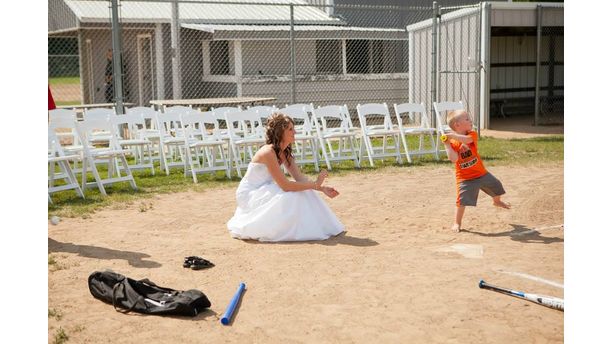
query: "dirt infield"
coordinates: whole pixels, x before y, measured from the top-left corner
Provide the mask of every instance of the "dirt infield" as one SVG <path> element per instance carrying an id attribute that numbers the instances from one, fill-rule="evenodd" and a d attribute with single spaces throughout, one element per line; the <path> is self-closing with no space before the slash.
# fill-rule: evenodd
<path id="1" fill-rule="evenodd" d="M 57 102 L 63 101 L 64 102 L 72 101 L 76 101 L 80 102 L 81 98 L 81 84 L 58 84 L 56 85 L 50 85 L 51 91 L 53 95 L 54 100 Z"/>
<path id="2" fill-rule="evenodd" d="M 62 315 L 49 318 L 49 341 L 62 328 L 73 343 L 373 343 L 517 343 L 564 342 L 564 313 L 477 287 L 480 278 L 496 285 L 563 298 L 564 261 L 563 164 L 526 167 L 493 167 L 489 170 L 502 181 L 508 193 L 504 199 L 514 205 L 510 211 L 493 207 L 489 197 L 481 192 L 478 208 L 468 208 L 464 220 L 464 232 L 457 234 L 450 232 L 454 208 L 454 183 L 452 167 L 419 168 L 403 167 L 331 177 L 329 183 L 341 192 L 341 196 L 327 202 L 346 226 L 347 232 L 326 241 L 276 244 L 240 241 L 230 237 L 225 225 L 235 209 L 234 188 L 163 195 L 118 209 L 105 209 L 86 219 L 64 219 L 56 226 L 49 225 L 49 252 L 55 263 L 49 265 L 49 309 Z M 113 307 L 93 298 L 86 287 L 89 273 L 107 268 L 136 279 L 147 278 L 161 285 L 178 289 L 200 289 L 212 302 L 212 309 L 193 318 L 147 316 L 114 312 Z M 229 327 L 221 326 L 219 319 L 241 280 L 246 283 L 247 289 L 235 319 Z M 216 263 L 212 269 L 193 271 L 182 267 L 183 256 L 199 255 Z"/>

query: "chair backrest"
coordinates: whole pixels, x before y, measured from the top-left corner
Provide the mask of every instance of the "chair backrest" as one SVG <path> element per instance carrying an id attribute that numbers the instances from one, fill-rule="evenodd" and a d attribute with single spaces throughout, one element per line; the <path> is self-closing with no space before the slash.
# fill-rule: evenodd
<path id="1" fill-rule="evenodd" d="M 310 114 L 314 109 L 312 104 L 292 104 L 294 105 L 289 105 L 284 108 L 278 110 L 278 112 L 282 113 L 290 117 L 294 120 L 295 124 L 295 129 L 297 133 L 306 134 L 306 135 L 310 134 L 313 129 L 313 123 Z"/>
<path id="2" fill-rule="evenodd" d="M 380 117 L 383 117 L 383 121 L 382 126 L 387 130 L 392 130 L 392 124 L 390 114 L 386 103 L 371 103 L 362 105 L 360 104 L 357 105 L 357 110 L 359 118 L 360 124 L 363 128 L 372 127 L 370 126 L 375 125 L 380 126 Z M 371 122 L 377 119 L 376 124 Z M 372 120 L 368 124 L 368 119 Z"/>
<path id="3" fill-rule="evenodd" d="M 137 138 L 139 130 L 145 127 L 145 121 L 141 114 L 137 112 L 132 112 L 121 115 L 111 116 L 110 120 L 116 130 L 115 134 L 120 137 L 122 133 L 126 135 L 125 139 L 126 138 L 132 139 Z"/>
<path id="4" fill-rule="evenodd" d="M 110 119 L 95 118 L 84 121 L 76 122 L 76 129 L 80 139 L 83 144 L 84 151 L 90 149 L 90 144 L 84 144 L 94 141 L 98 144 L 102 144 L 108 142 L 108 147 L 114 149 L 121 149 L 117 139 L 116 132 L 113 128 L 113 124 Z M 105 140 L 99 140 L 96 135 L 97 132 L 105 132 Z"/>
<path id="5" fill-rule="evenodd" d="M 126 109 L 126 114 L 140 114 L 145 121 L 145 125 L 147 129 L 155 129 L 154 126 L 157 125 L 157 117 L 161 114 L 152 107 L 135 107 Z"/>
<path id="6" fill-rule="evenodd" d="M 111 116 L 116 116 L 116 115 L 115 111 L 111 109 L 101 108 L 96 108 L 94 109 L 86 109 L 84 110 L 83 119 L 86 121 L 94 119 L 110 119 Z"/>
<path id="7" fill-rule="evenodd" d="M 279 110 L 276 106 L 254 106 L 247 109 L 252 110 L 253 110 L 257 112 L 262 119 L 266 119 L 275 112 Z"/>
<path id="8" fill-rule="evenodd" d="M 438 131 L 445 131 L 450 130 L 447 121 L 447 117 L 448 111 L 461 110 L 466 109 L 462 101 L 450 101 L 448 102 L 433 102 L 436 119 L 436 127 Z"/>
<path id="9" fill-rule="evenodd" d="M 217 120 L 225 120 L 225 113 L 227 112 L 231 112 L 242 111 L 242 107 L 240 106 L 236 106 L 238 107 L 226 107 L 212 108 L 211 110 L 213 117 Z"/>
<path id="10" fill-rule="evenodd" d="M 182 134 L 183 128 L 181 117 L 181 112 L 177 112 L 165 113 L 158 115 L 159 130 L 161 136 L 170 136 L 172 132 L 178 129 Z"/>
<path id="11" fill-rule="evenodd" d="M 64 128 L 68 128 L 75 129 L 75 123 L 77 120 L 77 115 L 75 111 L 70 109 L 55 109 L 49 111 L 49 127 L 53 129 Z"/>
<path id="12" fill-rule="evenodd" d="M 402 127 L 406 126 L 410 127 L 431 128 L 431 121 L 428 115 L 423 103 L 404 103 L 400 104 L 394 104 L 394 108 L 397 121 L 399 126 Z M 407 113 L 409 118 L 412 123 L 405 123 L 402 119 L 401 115 Z"/>
<path id="13" fill-rule="evenodd" d="M 243 110 L 241 111 L 229 111 L 225 113 L 225 117 L 230 137 L 235 138 L 240 137 L 259 136 L 263 135 L 263 131 L 257 128 L 261 128 L 261 120 L 257 112 L 253 110 Z M 242 129 L 242 134 L 241 136 L 238 128 Z"/>
<path id="14" fill-rule="evenodd" d="M 217 138 L 216 130 L 213 131 L 213 133 L 209 133 L 206 127 L 206 124 L 215 125 L 217 121 L 213 117 L 211 111 L 203 112 L 194 109 L 192 110 L 181 114 L 181 120 L 183 127 L 185 130 L 185 135 L 192 138 L 199 136 L 203 139 L 212 137 Z"/>
<path id="15" fill-rule="evenodd" d="M 348 113 L 348 109 L 346 105 L 341 106 L 335 105 L 328 105 L 330 106 L 319 107 L 312 112 L 313 116 L 313 121 L 317 125 L 321 122 L 321 129 L 326 132 L 329 128 L 328 121 L 334 122 L 338 122 L 340 124 L 336 127 L 335 125 L 334 129 L 338 129 L 342 131 L 348 131 L 351 127 Z"/>
<path id="16" fill-rule="evenodd" d="M 49 157 L 63 156 L 64 154 L 62 147 L 61 147 L 59 139 L 56 134 L 54 128 L 50 127 L 48 127 L 48 153 Z"/>

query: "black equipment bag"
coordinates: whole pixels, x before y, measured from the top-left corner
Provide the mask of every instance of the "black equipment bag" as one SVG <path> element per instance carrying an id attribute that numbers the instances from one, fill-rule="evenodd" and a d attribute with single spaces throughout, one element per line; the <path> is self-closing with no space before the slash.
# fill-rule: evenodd
<path id="1" fill-rule="evenodd" d="M 146 314 L 194 316 L 212 305 L 204 293 L 195 289 L 184 291 L 179 291 L 172 289 L 158 286 L 147 279 L 137 280 L 132 279 L 110 270 L 93 272 L 88 279 L 89 290 L 94 297 L 104 302 L 112 304 L 117 311 L 126 313 L 132 311 Z"/>

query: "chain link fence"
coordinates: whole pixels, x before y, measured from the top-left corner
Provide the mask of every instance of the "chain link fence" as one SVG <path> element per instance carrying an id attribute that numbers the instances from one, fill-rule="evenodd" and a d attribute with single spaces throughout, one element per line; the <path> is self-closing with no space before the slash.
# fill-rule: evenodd
<path id="1" fill-rule="evenodd" d="M 278 1 L 116 0 L 118 7 L 121 82 L 124 103 L 128 106 L 150 106 L 153 100 L 208 98 L 250 97 L 275 98 L 265 104 L 283 107 L 287 104 L 308 103 L 318 106 L 346 104 L 354 116 L 356 104 L 386 102 L 392 111 L 392 103 L 423 102 L 431 112 L 433 100 L 462 100 L 473 116 L 481 112 L 482 41 L 481 36 L 482 11 L 480 4 L 433 8 L 433 4 L 421 6 L 351 4 L 347 1 L 299 0 Z M 49 0 L 49 84 L 58 105 L 114 103 L 116 99 L 113 66 L 111 1 L 73 0 Z M 534 113 L 537 106 L 539 118 L 544 122 L 563 116 L 563 28 L 543 26 L 541 30 L 539 71 L 536 67 L 537 28 L 491 28 L 490 116 L 505 117 L 522 113 Z M 433 58 L 432 23 L 435 17 L 437 21 L 435 39 L 437 50 Z M 536 78 L 540 84 L 536 95 Z"/>
<path id="2" fill-rule="evenodd" d="M 407 102 L 408 40 L 405 24 L 426 19 L 431 15 L 431 9 L 390 6 L 325 5 L 323 1 L 284 3 L 261 1 L 255 3 L 220 1 L 143 1 L 119 1 L 119 14 L 124 101 L 132 106 L 150 106 L 150 100 L 234 97 L 276 97 L 271 105 L 284 106 L 291 103 L 310 103 L 314 105 L 347 104 L 352 110 L 358 103 L 381 102 Z M 106 103 L 114 101 L 110 1 L 50 0 L 49 75 L 51 87 L 59 105 Z M 79 28 L 70 28 L 75 19 L 80 22 Z"/>
<path id="3" fill-rule="evenodd" d="M 532 124 L 559 124 L 563 122 L 563 26 L 542 26 L 548 18 L 561 8 L 551 6 L 539 8 L 535 13 L 535 26 L 511 27 L 492 27 L 491 48 L 491 116 L 499 118 L 524 117 L 533 118 Z"/>
<path id="4" fill-rule="evenodd" d="M 540 37 L 536 55 L 540 67 L 538 73 L 539 75 L 538 90 L 536 97 L 536 124 L 552 124 L 563 123 L 564 113 L 564 77 L 563 65 L 564 47 L 564 31 L 563 27 L 553 26 L 542 26 L 539 32 Z M 541 8 L 541 18 L 545 18 L 552 9 L 545 8 Z"/>
<path id="5" fill-rule="evenodd" d="M 439 34 L 437 62 L 438 80 L 436 87 L 436 99 L 448 101 L 461 101 L 472 117 L 476 127 L 480 128 L 480 77 L 481 69 L 479 64 L 481 51 L 481 6 L 478 4 L 470 6 L 440 7 L 440 18 L 438 28 Z"/>

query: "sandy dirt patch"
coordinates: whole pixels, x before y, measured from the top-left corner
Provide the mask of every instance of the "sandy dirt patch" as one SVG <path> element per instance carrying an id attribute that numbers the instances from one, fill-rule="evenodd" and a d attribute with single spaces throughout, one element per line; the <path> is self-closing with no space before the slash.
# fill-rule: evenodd
<path id="1" fill-rule="evenodd" d="M 117 209 L 100 210 L 89 218 L 62 219 L 58 226 L 48 225 L 49 251 L 57 263 L 49 268 L 49 308 L 62 314 L 60 319 L 49 317 L 49 341 L 61 326 L 74 343 L 373 343 L 519 343 L 564 342 L 564 313 L 477 287 L 480 278 L 493 284 L 563 298 L 564 269 L 563 194 L 563 164 L 535 167 L 493 167 L 489 170 L 502 181 L 508 193 L 505 199 L 514 205 L 510 211 L 493 207 L 489 197 L 481 192 L 478 208 L 468 208 L 464 220 L 465 232 L 457 234 L 450 232 L 455 200 L 453 173 L 450 166 L 431 168 L 390 168 L 374 172 L 362 172 L 340 177 L 332 175 L 328 183 L 338 188 L 342 195 L 327 202 L 346 226 L 348 232 L 326 241 L 276 244 L 240 241 L 230 237 L 225 225 L 235 209 L 234 188 L 163 195 Z M 93 298 L 87 287 L 87 278 L 92 271 L 110 269 L 136 279 L 148 278 L 160 285 L 183 290 L 195 288 L 204 292 L 212 302 L 211 309 L 193 318 L 149 316 L 117 313 L 112 307 Z M 218 321 L 241 280 L 247 284 L 247 290 L 233 323 L 226 328 Z M 199 255 L 216 263 L 212 269 L 193 271 L 182 267 L 183 256 Z"/>

